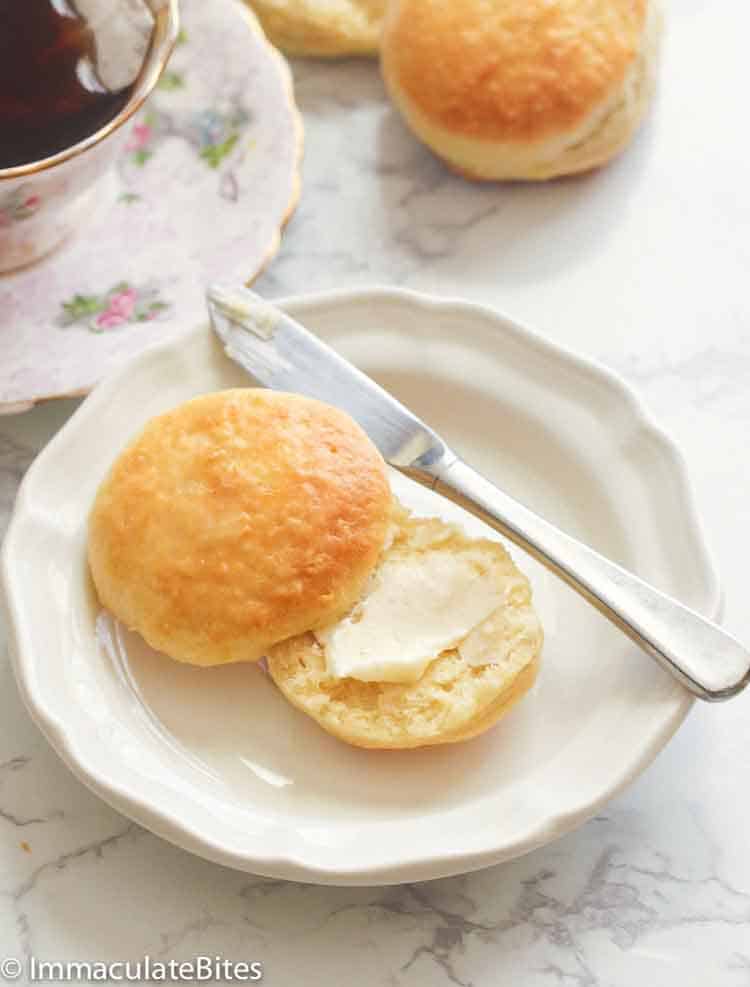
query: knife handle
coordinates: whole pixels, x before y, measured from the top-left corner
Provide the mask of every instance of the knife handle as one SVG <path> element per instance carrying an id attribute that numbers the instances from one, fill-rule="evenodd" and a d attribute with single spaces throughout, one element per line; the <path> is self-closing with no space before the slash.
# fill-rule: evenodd
<path id="1" fill-rule="evenodd" d="M 725 700 L 740 692 L 750 681 L 750 652 L 724 630 L 560 530 L 510 497 L 459 458 L 449 463 L 437 463 L 430 468 L 433 489 L 478 517 L 522 548 L 560 577 L 672 674 L 694 695 L 708 701 Z"/>

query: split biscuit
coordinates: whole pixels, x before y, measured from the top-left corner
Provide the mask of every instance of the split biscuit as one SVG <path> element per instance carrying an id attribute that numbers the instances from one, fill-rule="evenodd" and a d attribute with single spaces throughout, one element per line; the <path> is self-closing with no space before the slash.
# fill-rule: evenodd
<path id="1" fill-rule="evenodd" d="M 469 553 L 479 559 L 486 578 L 495 580 L 502 590 L 502 607 L 491 617 L 491 658 L 481 664 L 467 661 L 455 647 L 437 654 L 417 683 L 361 681 L 353 677 L 335 678 L 328 673 L 325 650 L 313 633 L 306 633 L 274 646 L 266 662 L 271 676 L 285 697 L 332 735 L 352 745 L 365 748 L 402 749 L 463 741 L 479 735 L 497 722 L 533 686 L 538 670 L 543 637 L 541 626 L 532 606 L 530 585 L 500 543 L 484 539 L 469 539 L 459 528 L 436 519 L 417 519 L 402 513 L 394 541 L 384 554 L 381 565 L 396 555 L 417 559 L 433 552 Z"/>

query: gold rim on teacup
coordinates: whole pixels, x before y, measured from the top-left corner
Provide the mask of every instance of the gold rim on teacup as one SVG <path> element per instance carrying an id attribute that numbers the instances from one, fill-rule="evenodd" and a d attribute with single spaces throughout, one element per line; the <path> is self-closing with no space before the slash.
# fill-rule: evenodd
<path id="1" fill-rule="evenodd" d="M 21 165 L 0 169 L 0 273 L 14 270 L 38 260 L 57 246 L 92 209 L 99 181 L 108 173 L 121 145 L 117 139 L 108 142 L 108 138 L 115 137 L 143 105 L 158 83 L 178 39 L 179 29 L 178 0 L 146 0 L 154 18 L 154 25 L 145 59 L 128 102 L 110 121 L 87 137 L 50 156 Z"/>
<path id="2" fill-rule="evenodd" d="M 31 175 L 54 167 L 84 152 L 99 143 L 126 123 L 141 107 L 156 86 L 170 57 L 179 33 L 179 19 L 178 0 L 146 0 L 154 15 L 154 27 L 143 67 L 131 97 L 119 113 L 94 133 L 63 150 L 40 160 L 7 168 L 0 168 L 0 181 Z"/>

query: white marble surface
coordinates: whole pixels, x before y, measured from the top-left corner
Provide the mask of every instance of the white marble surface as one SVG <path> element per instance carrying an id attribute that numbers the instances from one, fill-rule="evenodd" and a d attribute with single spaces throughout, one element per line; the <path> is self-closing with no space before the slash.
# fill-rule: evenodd
<path id="1" fill-rule="evenodd" d="M 91 795 L 61 764 L 26 715 L 4 656 L 0 666 L 0 955 L 57 959 L 189 958 L 199 953 L 264 961 L 266 983 L 288 986 L 360 983 L 364 987 L 440 987 L 447 984 L 589 987 L 739 987 L 750 984 L 750 799 L 747 782 L 750 695 L 718 707 L 699 706 L 655 764 L 596 819 L 556 844 L 510 864 L 464 877 L 390 889 L 323 889 L 250 878 L 191 857 L 128 822 Z M 750 303 L 748 299 L 750 188 L 746 180 L 750 144 L 740 118 L 740 93 L 748 91 L 746 47 L 750 13 L 743 1 L 680 0 L 671 6 L 661 91 L 651 120 L 627 155 L 599 175 L 538 188 L 473 186 L 449 175 L 412 141 L 390 110 L 373 63 L 297 64 L 295 74 L 308 134 L 304 197 L 277 260 L 258 285 L 267 294 L 388 281 L 489 302 L 615 368 L 636 384 L 656 415 L 681 444 L 692 471 L 708 537 L 726 586 L 726 626 L 750 642 L 746 555 L 750 537 Z M 0 532 L 26 465 L 75 407 L 64 401 L 0 423 Z"/>

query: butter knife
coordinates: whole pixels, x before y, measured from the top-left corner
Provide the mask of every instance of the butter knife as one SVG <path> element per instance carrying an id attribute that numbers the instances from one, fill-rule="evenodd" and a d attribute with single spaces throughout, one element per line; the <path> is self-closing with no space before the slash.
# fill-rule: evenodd
<path id="1" fill-rule="evenodd" d="M 212 325 L 228 357 L 249 373 L 258 386 L 308 395 L 344 409 L 362 426 L 390 466 L 463 507 L 514 542 L 560 577 L 699 698 L 710 701 L 727 700 L 750 683 L 750 651 L 718 626 L 563 532 L 503 492 L 465 462 L 434 431 L 391 395 L 289 316 L 246 288 L 216 284 L 210 287 L 207 298 Z"/>

